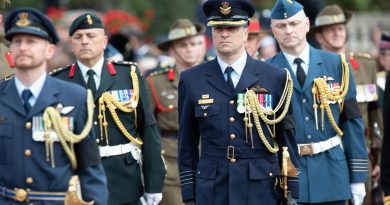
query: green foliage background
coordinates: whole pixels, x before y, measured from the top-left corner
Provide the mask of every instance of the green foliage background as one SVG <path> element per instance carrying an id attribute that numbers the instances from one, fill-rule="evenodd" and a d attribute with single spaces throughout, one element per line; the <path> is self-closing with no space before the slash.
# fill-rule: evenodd
<path id="1" fill-rule="evenodd" d="M 168 32 L 170 24 L 176 19 L 185 17 L 194 20 L 195 18 L 195 7 L 200 4 L 198 0 L 100 0 L 102 1 L 94 0 L 59 0 L 62 7 L 69 9 L 78 9 L 82 8 L 89 9 L 95 9 L 101 11 L 106 11 L 113 8 L 120 9 L 136 14 L 142 18 L 144 10 L 152 8 L 154 11 L 154 17 L 147 32 L 152 35 L 159 34 L 164 34 Z M 326 4 L 339 4 L 342 8 L 354 11 L 390 12 L 390 0 L 324 0 Z M 43 10 L 45 5 L 42 0 L 12 0 L 12 5 L 7 7 L 7 10 L 22 6 L 28 6 Z M 270 9 L 275 1 L 276 0 L 252 0 L 256 6 L 258 10 L 269 8 Z"/>

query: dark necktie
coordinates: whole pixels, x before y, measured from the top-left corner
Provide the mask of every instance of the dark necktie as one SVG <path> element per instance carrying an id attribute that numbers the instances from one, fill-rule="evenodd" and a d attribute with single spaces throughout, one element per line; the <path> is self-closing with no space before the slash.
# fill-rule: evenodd
<path id="1" fill-rule="evenodd" d="M 31 111 L 31 106 L 29 102 L 29 100 L 32 96 L 32 92 L 28 89 L 24 89 L 22 93 L 22 99 L 24 103 L 24 107 L 27 113 L 29 113 L 30 109 Z"/>
<path id="2" fill-rule="evenodd" d="M 225 70 L 226 75 L 227 73 L 227 84 L 231 92 L 232 93 L 233 93 L 235 88 L 234 87 L 233 80 L 232 82 L 231 74 L 234 70 L 233 68 L 229 66 L 229 68 L 228 66 Z"/>
<path id="3" fill-rule="evenodd" d="M 87 85 L 88 89 L 90 89 L 93 95 L 95 94 L 96 90 L 96 84 L 94 78 L 94 76 L 95 72 L 91 69 L 90 68 L 87 72 L 88 78 Z"/>
<path id="4" fill-rule="evenodd" d="M 298 58 L 297 57 L 294 61 L 297 65 L 296 75 L 299 83 L 300 83 L 301 87 L 303 87 L 305 81 L 306 75 L 301 65 L 301 64 L 303 61 L 302 59 Z"/>

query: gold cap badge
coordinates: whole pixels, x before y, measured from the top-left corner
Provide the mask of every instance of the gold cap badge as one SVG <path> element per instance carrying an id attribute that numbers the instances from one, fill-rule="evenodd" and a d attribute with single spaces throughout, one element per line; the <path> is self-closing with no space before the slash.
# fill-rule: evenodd
<path id="1" fill-rule="evenodd" d="M 291 0 L 287 0 L 288 3 L 293 4 L 293 1 Z"/>
<path id="2" fill-rule="evenodd" d="M 87 21 L 89 25 L 92 25 L 93 23 L 93 21 L 90 15 L 85 16 L 87 17 Z"/>
<path id="3" fill-rule="evenodd" d="M 28 18 L 29 18 L 29 14 L 26 12 L 22 12 L 18 14 L 19 19 L 16 23 L 16 25 L 20 27 L 24 27 L 30 25 L 31 22 L 30 22 Z"/>
<path id="4" fill-rule="evenodd" d="M 225 1 L 221 3 L 220 10 L 221 14 L 226 15 L 230 14 L 231 10 L 231 6 L 230 6 L 229 2 Z"/>

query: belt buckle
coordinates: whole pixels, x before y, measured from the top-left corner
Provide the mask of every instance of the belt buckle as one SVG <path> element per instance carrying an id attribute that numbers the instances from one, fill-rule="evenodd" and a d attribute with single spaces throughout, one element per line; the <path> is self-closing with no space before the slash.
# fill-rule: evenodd
<path id="1" fill-rule="evenodd" d="M 228 146 L 227 149 L 227 159 L 229 159 L 232 163 L 236 162 L 236 159 L 233 157 L 235 157 L 235 153 L 234 155 L 235 150 L 234 146 Z M 230 152 L 232 152 L 232 157 L 230 157 Z"/>
<path id="2" fill-rule="evenodd" d="M 15 188 L 15 201 L 22 202 L 28 201 L 28 191 L 27 191 L 23 189 Z"/>
<path id="3" fill-rule="evenodd" d="M 302 156 L 308 155 L 312 156 L 313 154 L 313 148 L 312 144 L 307 144 L 303 145 L 300 145 L 299 148 L 301 157 Z"/>

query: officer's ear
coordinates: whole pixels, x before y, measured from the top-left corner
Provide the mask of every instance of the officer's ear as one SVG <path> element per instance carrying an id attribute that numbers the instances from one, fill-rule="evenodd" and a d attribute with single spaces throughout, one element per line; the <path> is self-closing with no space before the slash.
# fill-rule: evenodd
<path id="1" fill-rule="evenodd" d="M 50 43 L 49 42 L 46 49 L 46 53 L 45 55 L 46 59 L 50 59 L 54 56 L 56 48 L 56 46 L 54 44 Z"/>

